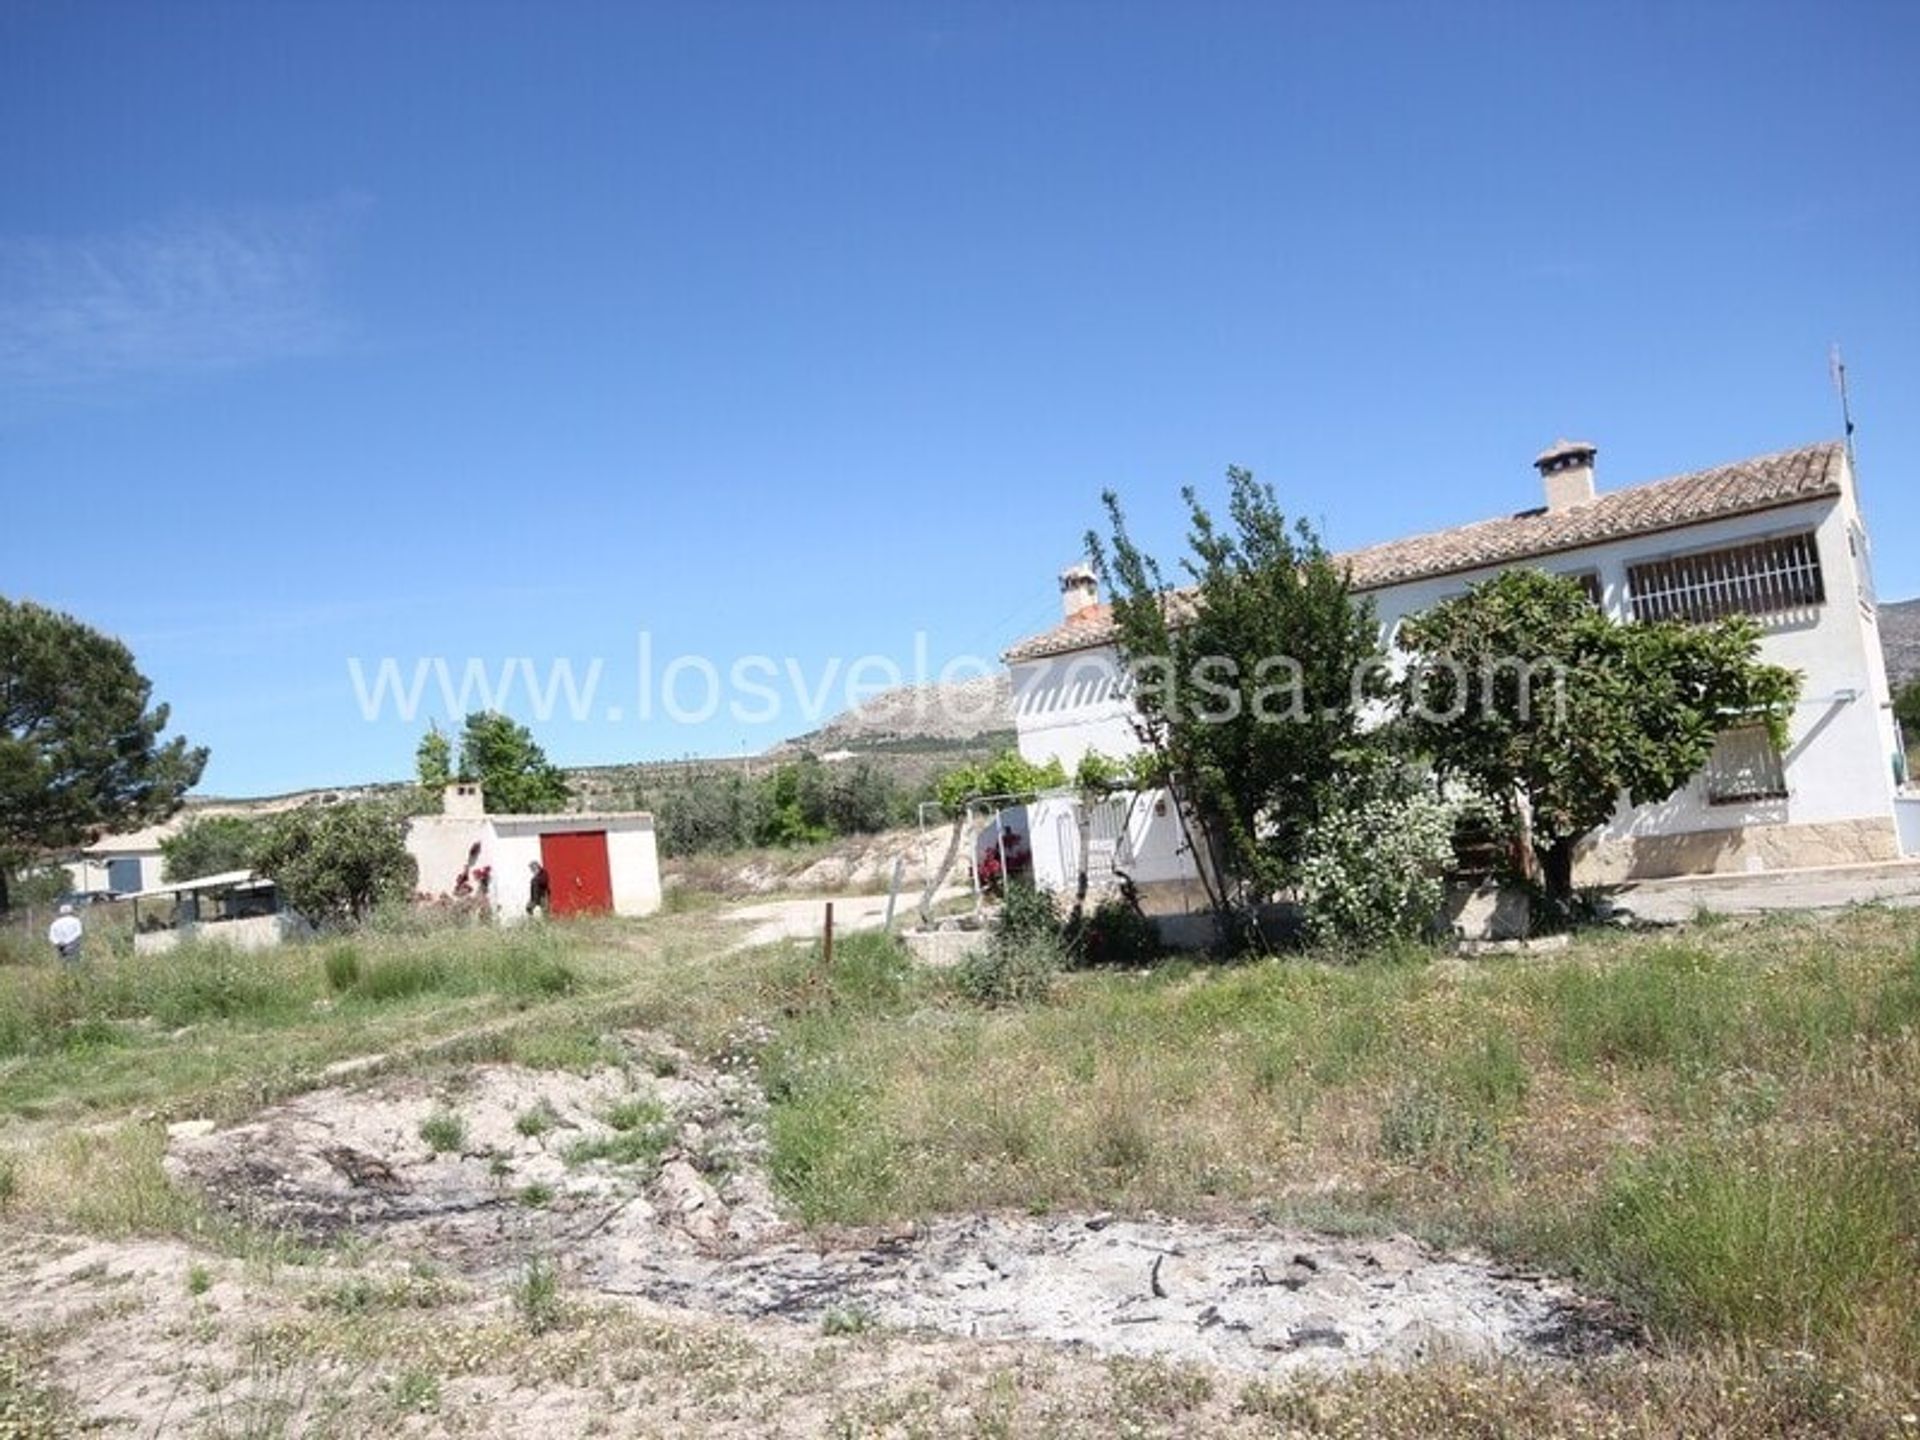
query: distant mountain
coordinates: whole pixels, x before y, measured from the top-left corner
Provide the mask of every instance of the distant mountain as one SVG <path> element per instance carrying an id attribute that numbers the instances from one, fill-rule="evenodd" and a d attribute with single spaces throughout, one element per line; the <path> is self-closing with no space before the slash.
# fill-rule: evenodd
<path id="1" fill-rule="evenodd" d="M 1906 682 L 1920 676 L 1920 598 L 1900 602 L 1881 604 L 1878 614 L 1883 650 L 1891 684 L 1896 690 Z"/>
<path id="2" fill-rule="evenodd" d="M 802 751 L 821 755 L 847 750 L 938 750 L 1011 738 L 1014 727 L 1010 678 L 1004 673 L 952 682 L 901 686 L 883 692 L 832 719 L 818 729 L 775 746 L 769 755 Z"/>

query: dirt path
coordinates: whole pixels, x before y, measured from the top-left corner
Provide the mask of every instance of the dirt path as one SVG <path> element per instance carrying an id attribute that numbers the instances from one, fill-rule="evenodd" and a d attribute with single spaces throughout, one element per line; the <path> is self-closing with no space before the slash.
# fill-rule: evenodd
<path id="1" fill-rule="evenodd" d="M 733 948 L 745 949 L 786 940 L 816 939 L 822 934 L 826 904 L 832 903 L 837 933 L 877 929 L 884 923 L 888 904 L 887 895 L 825 896 L 760 902 L 727 908 L 718 917 L 728 923 L 750 927 L 734 942 Z M 919 899 L 918 889 L 901 893 L 895 909 L 896 924 L 905 924 L 915 912 Z M 935 901 L 946 901 L 965 893 L 963 887 L 947 887 L 938 893 Z"/>

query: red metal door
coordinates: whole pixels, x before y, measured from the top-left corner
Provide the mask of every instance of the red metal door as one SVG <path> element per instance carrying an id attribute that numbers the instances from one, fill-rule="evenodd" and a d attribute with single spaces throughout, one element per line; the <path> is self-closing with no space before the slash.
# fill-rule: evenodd
<path id="1" fill-rule="evenodd" d="M 550 889 L 550 908 L 553 915 L 608 913 L 612 910 L 612 892 L 606 832 L 602 831 L 543 834 L 540 838 L 542 862 L 548 874 Z"/>

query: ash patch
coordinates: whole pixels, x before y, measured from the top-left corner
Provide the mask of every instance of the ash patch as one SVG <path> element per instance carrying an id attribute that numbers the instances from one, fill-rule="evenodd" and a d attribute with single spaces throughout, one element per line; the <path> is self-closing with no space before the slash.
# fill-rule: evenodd
<path id="1" fill-rule="evenodd" d="M 883 1325 L 989 1340 L 1041 1340 L 1108 1353 L 1197 1362 L 1257 1373 L 1371 1364 L 1406 1365 L 1440 1356 L 1468 1360 L 1561 1358 L 1615 1349 L 1627 1335 L 1605 1310 L 1550 1277 L 1506 1269 L 1474 1254 L 1440 1254 L 1405 1236 L 1363 1242 L 1262 1227 L 1226 1227 L 1157 1219 L 973 1217 L 939 1219 L 913 1233 L 861 1247 L 824 1251 L 791 1244 L 697 1265 L 611 1246 L 587 1261 L 586 1275 L 600 1290 L 749 1317 L 777 1316 L 813 1322 L 851 1310 Z"/>
<path id="2" fill-rule="evenodd" d="M 1368 1241 L 1255 1225 L 1219 1225 L 1149 1217 L 954 1215 L 902 1230 L 857 1232 L 829 1245 L 780 1219 L 767 1180 L 761 1094 L 749 1076 L 703 1068 L 651 1036 L 626 1036 L 634 1062 L 586 1076 L 485 1065 L 446 1085 L 415 1078 L 314 1092 L 222 1132 L 198 1122 L 176 1127 L 167 1162 L 174 1174 L 244 1218 L 326 1240 L 361 1234 L 496 1285 L 535 1252 L 558 1260 L 576 1289 L 739 1319 L 818 1326 L 837 1314 L 898 1329 L 993 1341 L 1040 1341 L 1102 1353 L 1202 1363 L 1252 1373 L 1410 1365 L 1430 1358 L 1545 1360 L 1591 1356 L 1632 1342 L 1632 1334 L 1610 1310 L 1551 1277 L 1507 1268 L 1477 1254 L 1439 1252 L 1403 1236 Z M 430 1116 L 459 1116 L 460 1144 L 437 1151 L 421 1133 Z"/>
<path id="3" fill-rule="evenodd" d="M 636 1061 L 583 1076 L 502 1065 L 477 1067 L 446 1083 L 411 1076 L 365 1087 L 318 1090 L 268 1109 L 244 1125 L 216 1131 L 194 1121 L 173 1128 L 166 1165 L 174 1178 L 201 1191 L 216 1207 L 254 1224 L 326 1243 L 350 1235 L 377 1237 L 477 1271 L 516 1264 L 530 1250 L 564 1251 L 619 1220 L 624 1229 L 644 1229 L 662 1246 L 692 1250 L 737 1247 L 781 1228 L 764 1181 L 759 1093 L 745 1080 L 704 1069 L 657 1041 L 629 1043 Z M 458 1144 L 437 1150 L 422 1132 L 432 1119 L 457 1121 Z"/>

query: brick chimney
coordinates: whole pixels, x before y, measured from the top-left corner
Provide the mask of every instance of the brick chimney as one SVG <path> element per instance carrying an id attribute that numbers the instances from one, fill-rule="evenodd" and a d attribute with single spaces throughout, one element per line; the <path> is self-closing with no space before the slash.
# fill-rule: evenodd
<path id="1" fill-rule="evenodd" d="M 1595 497 L 1594 483 L 1596 447 L 1586 442 L 1561 439 L 1537 456 L 1533 463 L 1543 478 L 1547 511 L 1552 512 L 1567 510 L 1592 501 Z"/>
<path id="2" fill-rule="evenodd" d="M 1098 583 L 1093 571 L 1085 564 L 1073 566 L 1061 573 L 1059 579 L 1064 617 L 1071 620 L 1098 603 Z"/>

